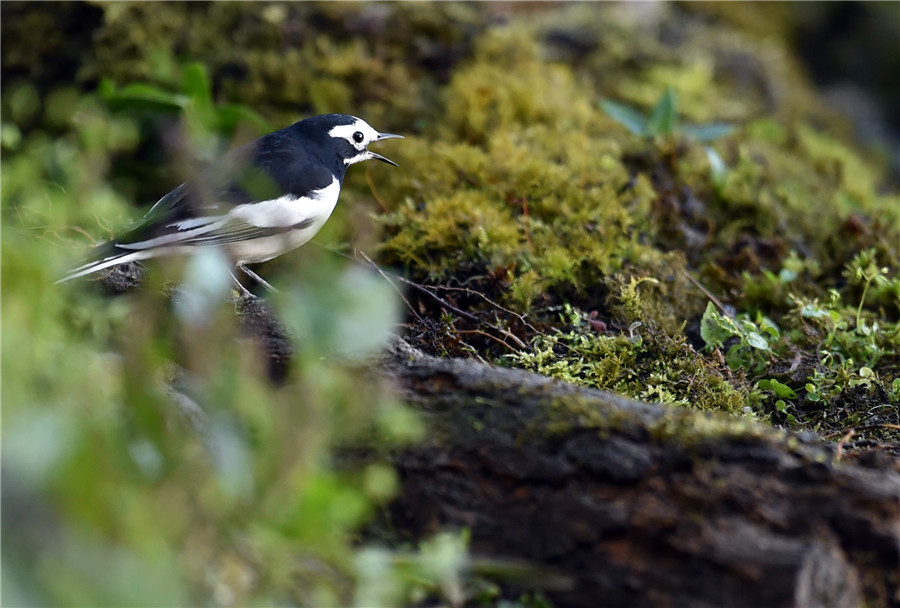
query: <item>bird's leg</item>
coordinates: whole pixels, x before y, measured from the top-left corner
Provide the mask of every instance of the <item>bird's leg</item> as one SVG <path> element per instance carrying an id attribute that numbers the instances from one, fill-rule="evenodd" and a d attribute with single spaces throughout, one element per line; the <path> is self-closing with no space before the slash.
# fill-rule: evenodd
<path id="1" fill-rule="evenodd" d="M 237 268 L 259 283 L 271 293 L 276 293 L 278 290 L 271 285 L 256 273 L 248 268 L 243 264 L 237 264 Z"/>
<path id="2" fill-rule="evenodd" d="M 256 296 L 246 289 L 234 274 L 235 273 L 228 272 L 235 283 L 242 297 L 247 297 L 256 298 Z"/>

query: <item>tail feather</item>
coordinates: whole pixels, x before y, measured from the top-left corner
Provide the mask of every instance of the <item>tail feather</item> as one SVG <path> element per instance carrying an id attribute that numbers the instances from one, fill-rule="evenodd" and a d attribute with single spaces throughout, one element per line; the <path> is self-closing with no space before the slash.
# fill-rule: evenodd
<path id="1" fill-rule="evenodd" d="M 71 270 L 64 276 L 54 283 L 59 284 L 80 277 L 117 265 L 129 262 L 141 260 L 149 257 L 147 251 L 132 251 L 120 249 L 110 242 L 97 248 L 96 253 L 91 261 L 86 263 Z"/>

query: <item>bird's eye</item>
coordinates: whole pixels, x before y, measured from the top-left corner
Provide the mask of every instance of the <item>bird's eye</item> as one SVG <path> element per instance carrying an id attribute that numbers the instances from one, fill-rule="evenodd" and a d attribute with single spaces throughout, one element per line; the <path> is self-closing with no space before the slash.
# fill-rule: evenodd
<path id="1" fill-rule="evenodd" d="M 364 136 L 362 132 L 358 131 L 355 131 L 352 136 L 353 140 L 357 143 L 362 143 L 363 139 L 364 141 Z"/>

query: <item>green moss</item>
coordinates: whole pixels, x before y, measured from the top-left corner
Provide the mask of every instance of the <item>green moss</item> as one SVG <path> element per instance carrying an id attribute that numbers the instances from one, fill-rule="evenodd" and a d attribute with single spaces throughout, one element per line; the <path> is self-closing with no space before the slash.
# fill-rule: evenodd
<path id="1" fill-rule="evenodd" d="M 342 204 L 321 239 L 347 242 L 370 227 L 358 209 L 373 210 L 383 232 L 376 261 L 405 269 L 414 280 L 492 283 L 490 296 L 550 334 L 569 331 L 553 314 L 563 304 L 599 312 L 611 331 L 583 354 L 598 383 L 640 395 L 626 377 L 629 365 L 639 367 L 647 398 L 740 410 L 712 373 L 692 371 L 679 362 L 711 295 L 751 319 L 762 314 L 783 328 L 784 354 L 793 346 L 815 354 L 822 345 L 803 338 L 811 320 L 796 320 L 794 301 L 827 302 L 836 289 L 848 329 L 836 334 L 814 328 L 820 338 L 839 335 L 859 371 L 863 340 L 855 332 L 856 305 L 885 353 L 872 370 L 888 386 L 897 375 L 890 363 L 898 300 L 889 286 L 871 286 L 863 302 L 861 285 L 843 274 L 860 251 L 869 251 L 895 276 L 900 256 L 900 197 L 879 191 L 881 167 L 847 141 L 845 126 L 823 107 L 789 50 L 788 25 L 748 8 L 670 5 L 654 6 L 653 19 L 638 19 L 630 6 L 580 4 L 527 10 L 509 9 L 503 25 L 492 25 L 491 11 L 480 4 L 256 4 L 251 19 L 240 4 L 99 4 L 99 18 L 71 85 L 86 86 L 105 76 L 119 85 L 140 80 L 177 90 L 183 63 L 197 59 L 208 67 L 215 100 L 247 103 L 277 126 L 315 112 L 346 111 L 361 115 L 378 128 L 407 134 L 406 141 L 386 144 L 400 171 L 358 170 L 347 175 Z M 668 86 L 678 94 L 680 116 L 686 122 L 731 121 L 736 133 L 713 143 L 726 167 L 721 180 L 713 180 L 705 147 L 677 136 L 640 139 L 609 118 L 598 104 L 601 97 L 650 108 Z M 708 396 L 678 389 L 673 376 L 644 364 L 628 340 L 627 326 L 642 322 L 643 345 L 656 357 L 673 357 L 679 370 L 711 384 Z M 4 112 L 22 123 L 18 136 L 6 125 L 7 142 L 20 137 L 42 114 L 33 109 L 44 85 L 15 83 L 4 97 Z M 78 222 L 100 213 L 114 225 L 127 220 L 114 191 L 128 198 L 138 189 L 133 180 L 118 180 L 113 191 L 79 207 Z M 65 129 L 73 88 L 69 85 L 40 100 L 48 122 Z M 126 121 L 103 136 L 124 142 L 85 142 L 129 151 L 144 129 Z M 43 51 L 14 44 L 3 65 L 18 69 Z M 721 377 L 740 395 L 753 391 L 724 371 Z M 709 369 L 722 371 L 715 354 L 696 355 Z M 30 209 L 24 217 L 33 226 L 45 225 L 47 218 Z M 729 13 L 714 27 L 699 13 Z M 48 31 L 36 12 L 27 21 Z M 49 159 L 61 172 L 66 159 Z M 828 378 L 839 378 L 830 361 Z M 225 31 L 233 44 L 220 44 Z"/>
<path id="2" fill-rule="evenodd" d="M 638 179 L 633 189 L 622 190 L 629 180 L 619 143 L 604 130 L 610 122 L 592 106 L 590 92 L 578 87 L 570 67 L 545 63 L 539 56 L 533 39 L 512 28 L 488 35 L 478 47 L 472 64 L 456 73 L 445 94 L 447 115 L 433 139 L 404 147 L 397 162 L 416 166 L 416 170 L 386 188 L 387 200 L 404 201 L 398 212 L 386 219 L 392 234 L 383 247 L 384 259 L 404 263 L 418 259 L 432 274 L 447 275 L 459 264 L 458 251 L 497 266 L 515 268 L 508 300 L 526 311 L 537 295 L 562 284 L 584 289 L 597 284 L 599 277 L 620 267 L 624 256 L 644 250 L 635 237 L 651 228 L 644 222 L 653 192 L 646 179 Z M 451 252 L 451 256 L 439 259 L 434 252 Z M 451 144 L 441 142 L 445 139 L 467 142 Z"/>
<path id="3" fill-rule="evenodd" d="M 786 329 L 766 366 L 791 365 L 791 346 L 815 350 L 822 347 L 802 338 L 803 326 L 788 320 L 792 298 L 821 297 L 837 285 L 848 299 L 859 298 L 859 288 L 843 276 L 844 268 L 861 249 L 873 248 L 877 257 L 895 268 L 900 237 L 900 205 L 895 194 L 877 194 L 878 169 L 837 137 L 811 129 L 810 122 L 827 119 L 792 62 L 782 62 L 755 37 L 719 32 L 686 40 L 677 56 L 653 40 L 641 39 L 648 67 L 630 72 L 614 60 L 629 55 L 617 46 L 628 26 L 605 27 L 599 22 L 557 16 L 557 21 L 521 22 L 488 33 L 476 41 L 472 57 L 456 71 L 441 99 L 444 116 L 420 139 L 401 150 L 402 165 L 412 171 L 378 186 L 380 197 L 394 211 L 384 219 L 387 234 L 380 259 L 438 278 L 465 277 L 472 259 L 489 268 L 507 268 L 508 284 L 499 299 L 514 310 L 533 314 L 558 331 L 537 338 L 534 352 L 513 359 L 515 364 L 557 377 L 643 399 L 713 410 L 783 416 L 767 393 L 744 381 L 741 369 L 729 370 L 721 356 L 696 353 L 684 337 L 699 319 L 711 295 L 740 310 L 772 319 Z M 684 120 L 755 120 L 716 145 L 727 167 L 722 184 L 712 182 L 707 154 L 701 145 L 672 138 L 637 140 L 597 108 L 598 93 L 650 107 L 666 85 L 678 91 Z M 770 101 L 709 67 L 722 52 L 754 56 L 755 66 L 783 96 L 774 112 Z M 570 24 L 598 32 L 599 47 L 573 65 L 555 61 L 560 51 L 543 42 L 546 30 L 584 32 Z M 571 331 L 551 317 L 535 312 L 549 303 L 603 310 L 612 333 L 598 336 L 584 327 Z M 885 286 L 863 306 L 873 313 L 894 315 Z M 895 325 L 881 322 L 879 349 L 894 352 L 883 344 Z M 623 328 L 640 321 L 638 341 Z M 881 369 L 889 383 L 894 376 L 882 358 Z M 581 15 L 588 8 L 575 6 L 567 15 Z M 762 371 L 752 366 L 742 371 L 758 374 Z"/>
<path id="4" fill-rule="evenodd" d="M 734 388 L 725 368 L 701 357 L 682 337 L 673 337 L 663 332 L 636 324 L 624 335 L 606 335 L 595 333 L 580 313 L 568 308 L 569 316 L 576 324 L 573 330 L 537 337 L 533 352 L 510 356 L 516 365 L 553 377 L 578 384 L 610 391 L 644 401 L 690 406 L 703 410 L 742 413 L 748 404 L 749 391 Z"/>
<path id="5" fill-rule="evenodd" d="M 648 430 L 653 437 L 661 441 L 673 441 L 688 445 L 701 445 L 707 441 L 721 441 L 725 439 L 764 439 L 787 440 L 786 434 L 775 430 L 752 419 L 718 414 L 712 414 L 705 416 L 690 416 L 674 411 L 660 418 L 649 426 Z"/>

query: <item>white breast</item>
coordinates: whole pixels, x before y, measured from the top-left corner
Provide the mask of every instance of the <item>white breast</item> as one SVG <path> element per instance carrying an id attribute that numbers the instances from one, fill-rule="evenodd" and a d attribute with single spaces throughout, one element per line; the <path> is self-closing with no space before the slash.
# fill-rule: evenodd
<path id="1" fill-rule="evenodd" d="M 236 206 L 228 213 L 229 217 L 263 228 L 294 228 L 283 233 L 229 244 L 227 248 L 237 263 L 254 263 L 266 261 L 302 245 L 309 241 L 321 228 L 333 212 L 340 194 L 340 182 L 335 178 L 330 185 L 305 197 L 286 195 L 272 200 Z"/>
<path id="2" fill-rule="evenodd" d="M 258 227 L 269 228 L 287 227 L 321 219 L 324 224 L 334 209 L 340 193 L 340 182 L 334 177 L 332 183 L 325 188 L 312 192 L 309 196 L 299 197 L 289 194 L 271 200 L 239 205 L 229 211 L 228 216 Z"/>

